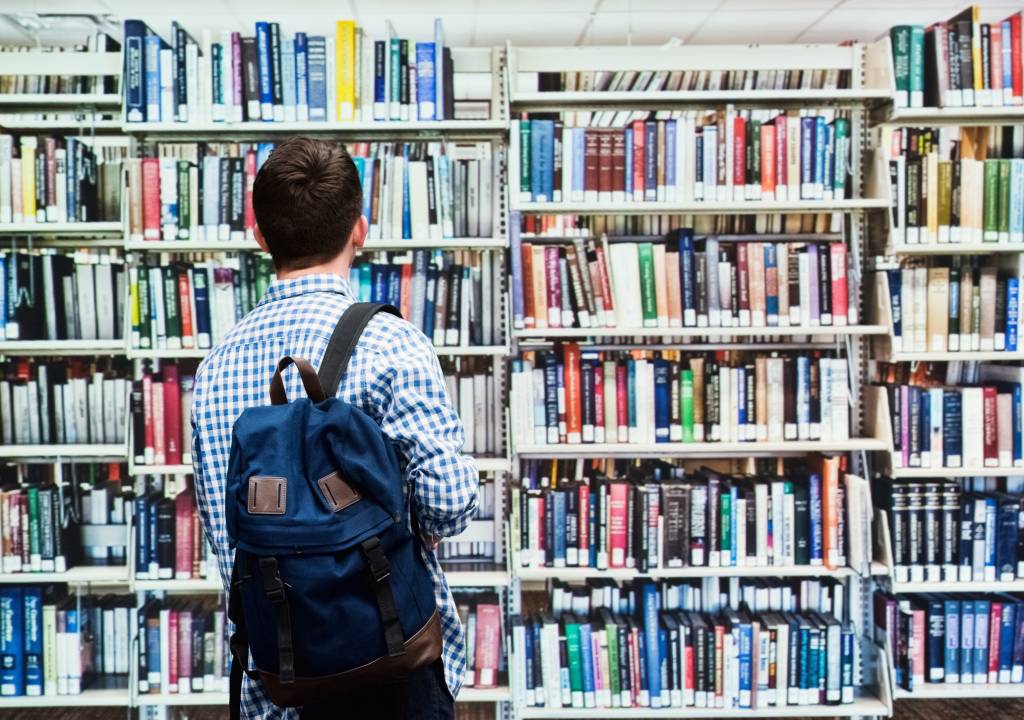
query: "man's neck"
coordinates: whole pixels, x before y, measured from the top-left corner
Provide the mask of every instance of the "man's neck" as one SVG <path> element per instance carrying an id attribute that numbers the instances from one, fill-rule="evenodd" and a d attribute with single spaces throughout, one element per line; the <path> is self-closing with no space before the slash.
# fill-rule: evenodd
<path id="1" fill-rule="evenodd" d="M 284 280 L 295 279 L 303 276 L 319 274 L 332 274 L 348 279 L 353 260 L 348 251 L 343 251 L 339 256 L 325 263 L 299 269 L 277 269 L 276 276 L 278 280 Z"/>

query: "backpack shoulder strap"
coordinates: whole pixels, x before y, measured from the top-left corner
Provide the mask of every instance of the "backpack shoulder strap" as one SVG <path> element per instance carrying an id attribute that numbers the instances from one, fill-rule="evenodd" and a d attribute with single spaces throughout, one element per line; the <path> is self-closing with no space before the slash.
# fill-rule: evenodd
<path id="1" fill-rule="evenodd" d="M 355 303 L 345 310 L 336 327 L 330 340 L 318 373 L 325 396 L 329 398 L 336 395 L 341 379 L 346 370 L 352 354 L 365 327 L 378 312 L 386 312 L 401 318 L 400 312 L 393 305 L 374 303 Z"/>

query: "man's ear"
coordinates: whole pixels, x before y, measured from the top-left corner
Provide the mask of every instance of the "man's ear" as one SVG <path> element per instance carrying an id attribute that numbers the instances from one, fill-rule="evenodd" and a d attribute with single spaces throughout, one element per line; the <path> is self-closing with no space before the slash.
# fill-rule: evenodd
<path id="1" fill-rule="evenodd" d="M 356 252 L 364 246 L 368 232 L 368 222 L 365 216 L 361 215 L 354 225 L 348 243 Z"/>
<path id="2" fill-rule="evenodd" d="M 258 225 L 254 225 L 254 236 L 257 243 L 260 249 L 264 252 L 269 253 L 268 245 Z"/>

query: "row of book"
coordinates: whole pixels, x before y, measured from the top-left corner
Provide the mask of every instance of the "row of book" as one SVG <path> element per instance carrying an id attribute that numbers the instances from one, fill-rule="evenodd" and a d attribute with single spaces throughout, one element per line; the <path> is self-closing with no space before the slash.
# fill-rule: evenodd
<path id="1" fill-rule="evenodd" d="M 437 549 L 438 558 L 442 561 L 445 570 L 474 569 L 485 566 L 477 564 L 486 562 L 488 569 L 493 569 L 497 555 L 498 546 L 496 539 L 486 540 L 477 538 L 471 539 L 456 536 L 443 541 Z M 482 472 L 478 488 L 478 503 L 471 520 L 471 526 L 477 523 L 494 523 L 496 519 L 496 498 L 498 493 L 504 491 L 489 477 Z"/>
<path id="2" fill-rule="evenodd" d="M 4 659 L 0 672 L 0 696 L 39 696 L 76 695 L 88 688 L 127 687 L 130 664 L 130 622 L 135 602 L 132 596 L 106 595 L 71 596 L 57 586 L 8 586 L 0 587 L 0 652 Z"/>
<path id="3" fill-rule="evenodd" d="M 511 237 L 513 322 L 514 328 L 617 327 L 628 329 L 686 327 L 809 327 L 856 324 L 858 292 L 849 292 L 848 279 L 857 277 L 849 268 L 851 260 L 844 242 L 721 242 L 714 236 L 695 239 L 691 230 L 681 229 L 656 242 L 576 237 L 569 239 L 523 238 L 514 233 Z"/>
<path id="4" fill-rule="evenodd" d="M 120 219 L 120 165 L 128 152 L 124 145 L 102 144 L 75 137 L 38 137 L 30 135 L 16 136 L 0 133 L 0 223 L 91 222 Z"/>
<path id="5" fill-rule="evenodd" d="M 491 359 L 470 357 L 466 358 L 446 358 L 441 362 L 450 403 L 457 411 L 463 423 L 464 432 L 463 453 L 484 456 L 493 456 L 501 452 L 503 444 L 503 435 L 500 430 L 500 418 L 503 411 L 500 398 L 500 387 L 497 383 Z"/>
<path id="6" fill-rule="evenodd" d="M 124 337 L 124 321 L 123 310 L 126 293 L 124 263 L 117 250 L 99 251 L 86 249 L 69 251 L 52 248 L 0 251 L 0 340 L 112 340 Z"/>
<path id="7" fill-rule="evenodd" d="M 502 307 L 496 296 L 503 286 L 504 264 L 501 252 L 488 251 L 455 250 L 451 251 L 418 249 L 404 252 L 363 253 L 352 266 L 349 277 L 353 292 L 361 301 L 389 303 L 397 307 L 408 320 L 438 347 L 481 346 L 501 344 L 504 336 Z"/>
<path id="8" fill-rule="evenodd" d="M 231 654 L 227 644 L 228 636 L 226 619 L 223 605 L 211 598 L 199 600 L 192 598 L 169 599 L 151 596 L 135 611 L 139 641 L 137 645 L 137 691 L 141 694 L 186 694 L 206 692 L 227 692 Z"/>
<path id="9" fill-rule="evenodd" d="M 889 408 L 893 444 L 891 462 L 894 468 L 977 468 L 982 476 L 985 469 L 1024 467 L 1024 448 L 1022 444 L 1022 369 L 1006 366 L 984 365 L 982 371 L 987 383 L 973 387 L 922 387 L 910 385 L 895 385 L 885 386 Z"/>
<path id="10" fill-rule="evenodd" d="M 686 602 L 698 593 L 672 592 L 666 584 L 639 580 L 618 603 L 604 603 L 606 593 L 596 591 L 590 598 L 563 609 L 510 617 L 515 663 L 512 674 L 522 678 L 516 699 L 525 706 L 556 708 L 680 708 L 763 709 L 774 707 L 852 704 L 858 663 L 855 649 L 856 627 L 837 618 L 827 597 L 839 588 L 829 585 L 815 593 L 818 604 L 801 605 L 802 593 L 781 593 L 755 583 L 732 583 L 738 590 L 723 604 L 712 590 L 704 603 Z"/>
<path id="11" fill-rule="evenodd" d="M 982 242 L 1003 243 L 1024 241 L 1024 129 L 1019 126 L 995 127 L 896 128 L 881 141 L 889 147 L 888 168 L 892 210 L 891 236 L 895 244 L 975 243 Z"/>
<path id="12" fill-rule="evenodd" d="M 887 481 L 887 486 L 879 485 L 879 505 L 887 513 L 890 530 L 894 577 L 900 582 L 984 582 L 1011 581 L 1024 577 L 1024 531 L 1022 526 L 1020 481 L 1007 481 L 1003 486 L 1012 492 L 985 490 L 968 482 L 964 488 L 959 481 Z"/>
<path id="13" fill-rule="evenodd" d="M 847 565 L 847 485 L 863 481 L 841 472 L 839 458 L 823 458 L 817 466 L 789 476 L 724 475 L 707 468 L 687 476 L 679 467 L 661 476 L 608 477 L 558 483 L 556 487 L 529 489 L 512 488 L 513 532 L 518 534 L 519 561 L 523 567 L 551 567 L 636 568 L 639 572 L 695 566 L 720 567 L 824 566 L 831 569 Z"/>
<path id="14" fill-rule="evenodd" d="M 669 351 L 593 351 L 569 342 L 553 350 L 530 351 L 513 361 L 510 398 L 514 438 L 533 444 L 716 442 L 807 440 L 849 440 L 850 430 L 847 360 L 827 354 L 758 354 L 738 352 L 698 355 Z"/>
<path id="15" fill-rule="evenodd" d="M 29 95 L 111 94 L 116 95 L 119 91 L 120 79 L 117 75 L 97 76 L 63 74 L 0 74 L 0 94 Z M 63 46 L 28 47 L 24 45 L 0 45 L 0 53 L 23 53 L 31 51 L 46 53 L 72 55 L 77 53 L 112 52 L 120 50 L 120 43 L 98 28 L 86 36 L 85 43 Z M 69 58 L 69 65 L 74 66 L 75 58 Z"/>
<path id="16" fill-rule="evenodd" d="M 737 110 L 731 106 L 723 110 L 703 112 L 687 111 L 672 119 L 637 120 L 624 128 L 571 127 L 558 120 L 528 118 L 514 120 L 510 131 L 511 151 L 519 160 L 518 188 L 520 201 L 558 203 L 583 202 L 789 201 L 844 199 L 847 195 L 851 141 L 849 118 L 831 109 L 784 112 L 775 110 Z"/>
<path id="17" fill-rule="evenodd" d="M 442 20 L 436 19 L 432 42 L 419 42 L 396 37 L 392 27 L 387 39 L 372 40 L 351 20 L 336 20 L 333 36 L 296 32 L 292 38 L 284 36 L 278 22 L 256 21 L 253 37 L 225 30 L 216 37 L 205 29 L 197 42 L 179 21 L 172 22 L 169 43 L 139 19 L 124 21 L 125 114 L 128 122 L 285 122 L 326 121 L 441 120 L 454 118 L 454 72 L 451 50 L 445 46 Z"/>
<path id="18" fill-rule="evenodd" d="M 928 352 L 1017 351 L 1020 346 L 1021 321 L 1020 304 L 1021 281 L 1017 274 L 986 263 L 983 259 L 958 257 L 947 260 L 934 259 L 927 263 L 886 270 L 878 276 L 883 301 L 888 301 L 892 322 L 892 347 L 895 352 Z"/>
<path id="19" fill-rule="evenodd" d="M 927 594 L 896 597 L 876 589 L 873 601 L 876 639 L 888 648 L 888 660 L 893 666 L 895 683 L 909 692 L 925 684 L 1018 684 L 1024 681 L 1024 598 L 1018 595 L 1001 594 L 960 597 Z"/>
<path id="20" fill-rule="evenodd" d="M 171 579 L 182 580 L 218 577 L 218 566 L 207 542 L 196 507 L 195 497 L 189 489 L 169 497 L 164 488 L 159 488 L 137 495 L 133 501 L 134 523 L 137 529 L 135 535 L 135 579 Z"/>
<path id="21" fill-rule="evenodd" d="M 461 591 L 454 594 L 455 603 L 465 632 L 466 666 L 463 687 L 496 688 L 507 676 L 507 662 L 504 644 L 504 626 L 502 608 L 498 596 L 493 591 L 479 592 Z"/>
<path id="22" fill-rule="evenodd" d="M 1012 106 L 1024 103 L 1024 61 L 1021 54 L 1022 13 L 1015 12 L 1000 22 L 980 23 L 980 7 L 975 3 L 949 19 L 928 25 L 900 25 L 890 29 L 895 90 L 894 104 L 898 107 Z"/>
<path id="23" fill-rule="evenodd" d="M 494 180 L 493 151 L 490 142 L 355 143 L 349 147 L 363 190 L 363 213 L 370 225 L 369 239 L 438 239 L 460 237 L 489 237 L 493 234 Z M 253 143 L 160 143 L 145 157 L 126 160 L 129 191 L 129 234 L 135 240 L 162 240 L 239 241 L 253 238 L 252 186 L 259 169 L 275 147 L 272 142 Z"/>
<path id="24" fill-rule="evenodd" d="M 46 361 L 21 358 L 0 362 L 0 441 L 5 445 L 117 444 L 125 441 L 124 419 L 128 408 L 128 376 L 123 361 L 80 358 Z"/>

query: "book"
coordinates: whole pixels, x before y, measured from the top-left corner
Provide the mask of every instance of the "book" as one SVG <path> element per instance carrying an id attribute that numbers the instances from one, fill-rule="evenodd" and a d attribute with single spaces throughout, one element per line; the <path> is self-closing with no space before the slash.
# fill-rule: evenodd
<path id="1" fill-rule="evenodd" d="M 228 690 L 228 670 L 231 654 L 227 647 L 227 625 L 223 608 L 211 598 L 196 599 L 183 597 L 162 598 L 151 594 L 141 601 L 135 612 L 139 639 L 135 658 L 137 683 L 137 692 L 141 694 L 163 694 L 222 693 Z"/>

